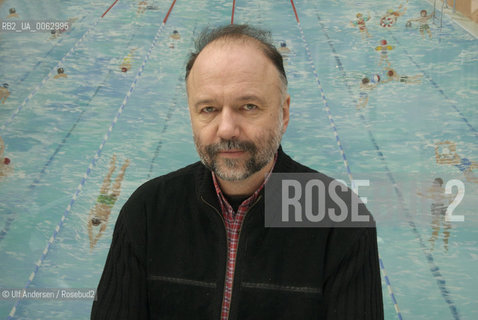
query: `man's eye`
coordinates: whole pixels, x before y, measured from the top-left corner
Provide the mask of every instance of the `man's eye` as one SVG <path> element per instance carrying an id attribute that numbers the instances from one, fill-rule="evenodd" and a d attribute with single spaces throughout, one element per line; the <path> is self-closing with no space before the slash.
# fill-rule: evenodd
<path id="1" fill-rule="evenodd" d="M 208 106 L 201 109 L 202 114 L 203 113 L 210 113 L 215 111 L 216 110 L 215 108 L 211 106 Z"/>
<path id="2" fill-rule="evenodd" d="M 257 109 L 257 106 L 253 104 L 246 104 L 244 107 L 245 110 L 249 111 Z"/>

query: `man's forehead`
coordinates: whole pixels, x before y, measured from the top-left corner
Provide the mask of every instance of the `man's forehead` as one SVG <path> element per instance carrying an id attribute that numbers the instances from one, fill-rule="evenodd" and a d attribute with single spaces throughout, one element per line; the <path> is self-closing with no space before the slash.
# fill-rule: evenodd
<path id="1" fill-rule="evenodd" d="M 252 38 L 248 37 L 243 37 L 241 38 L 223 39 L 223 38 L 215 40 L 206 46 L 200 53 L 197 58 L 193 68 L 199 60 L 207 61 L 215 57 L 223 55 L 230 55 L 236 53 L 242 53 L 247 52 L 248 57 L 254 56 L 254 60 L 268 60 L 266 56 L 261 47 L 261 44 L 256 40 Z M 272 64 L 269 60 L 268 62 Z"/>
<path id="2" fill-rule="evenodd" d="M 275 81 L 275 75 L 279 76 L 273 63 L 267 57 L 262 49 L 255 39 L 250 38 L 246 39 L 218 39 L 207 45 L 198 56 L 191 70 L 189 78 L 194 82 L 198 77 L 205 81 L 204 77 L 214 76 L 227 77 L 236 77 L 242 74 L 252 74 L 260 78 L 265 77 L 267 81 Z"/>

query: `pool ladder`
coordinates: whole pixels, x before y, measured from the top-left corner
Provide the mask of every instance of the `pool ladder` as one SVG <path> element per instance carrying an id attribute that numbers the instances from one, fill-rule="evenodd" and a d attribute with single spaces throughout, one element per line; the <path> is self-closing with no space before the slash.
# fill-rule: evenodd
<path id="1" fill-rule="evenodd" d="M 445 6 L 448 8 L 447 1 L 448 0 L 442 0 L 442 6 L 440 12 L 440 34 L 442 30 L 442 26 L 443 14 Z M 438 17 L 436 17 L 436 4 L 437 0 L 434 0 L 433 15 L 433 22 L 435 25 L 435 19 L 438 19 Z M 456 0 L 453 0 L 454 6 L 455 9 L 455 4 Z"/>

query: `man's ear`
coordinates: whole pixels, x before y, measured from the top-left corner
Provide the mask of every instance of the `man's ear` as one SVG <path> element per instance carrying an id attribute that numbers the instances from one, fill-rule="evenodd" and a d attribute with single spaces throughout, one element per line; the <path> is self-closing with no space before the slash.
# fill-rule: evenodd
<path id="1" fill-rule="evenodd" d="M 290 117 L 290 95 L 287 94 L 286 98 L 285 98 L 283 103 L 281 107 L 282 109 L 283 115 L 282 113 L 283 119 L 283 124 L 282 133 L 285 133 L 288 126 L 289 121 Z"/>

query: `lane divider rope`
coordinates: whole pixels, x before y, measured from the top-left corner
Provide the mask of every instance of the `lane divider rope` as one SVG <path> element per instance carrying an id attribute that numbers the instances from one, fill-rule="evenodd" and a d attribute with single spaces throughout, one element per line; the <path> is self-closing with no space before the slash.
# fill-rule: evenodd
<path id="1" fill-rule="evenodd" d="M 115 0 L 113 4 L 111 4 L 109 8 L 102 14 L 101 18 L 103 18 L 111 9 L 118 1 L 119 0 Z"/>
<path id="2" fill-rule="evenodd" d="M 385 157 L 378 144 L 373 134 L 370 129 L 370 124 L 365 117 L 360 109 L 359 116 L 364 123 L 364 126 L 367 130 L 370 139 L 376 150 L 377 154 L 383 163 L 386 174 L 392 185 L 399 201 L 402 210 L 405 214 L 408 220 L 408 224 L 419 241 L 421 247 L 430 266 L 430 270 L 436 281 L 441 293 L 453 316 L 456 320 L 460 319 L 456 305 L 450 297 L 450 292 L 447 288 L 446 281 L 439 270 L 439 267 L 435 264 L 433 256 L 428 250 L 419 232 L 407 207 L 401 191 L 393 176 L 389 167 L 387 166 Z M 347 75 L 337 52 L 318 14 L 316 14 L 318 21 L 332 51 L 337 64 L 338 69 L 342 72 L 343 79 L 350 96 L 353 97 L 353 91 L 350 85 L 347 81 Z M 354 104 L 358 104 L 354 97 L 353 100 Z M 396 299 L 392 297 L 393 302 L 395 303 Z M 399 317 L 401 320 L 401 313 Z"/>
<path id="3" fill-rule="evenodd" d="M 147 177 L 148 181 L 151 178 L 153 170 L 154 164 L 159 155 L 161 148 L 162 148 L 163 136 L 168 128 L 168 124 L 172 116 L 173 112 L 176 108 L 177 104 L 178 92 L 182 86 L 183 83 L 181 78 L 180 78 L 177 85 L 176 86 L 175 90 L 176 94 L 175 94 L 173 102 L 170 105 L 168 109 L 167 114 L 164 125 L 159 135 L 160 138 L 155 149 L 155 151 L 153 157 L 151 161 L 150 166 Z"/>
<path id="4" fill-rule="evenodd" d="M 56 156 L 65 144 L 67 140 L 78 124 L 86 110 L 85 108 L 81 113 L 72 127 L 68 132 L 56 149 L 44 165 L 38 176 L 29 187 L 30 190 L 33 190 L 40 181 L 45 174 L 47 169 L 51 164 Z M 11 224 L 16 220 L 16 214 L 12 215 L 14 216 L 9 217 L 5 223 L 4 228 L 0 232 L 0 240 L 1 242 L 10 229 Z M 110 70 L 103 80 L 100 85 L 98 85 L 93 95 L 90 97 L 88 103 L 84 106 L 88 106 L 98 93 L 101 88 L 103 88 L 107 80 L 110 76 L 112 72 L 111 68 Z M 135 38 L 134 34 L 130 39 L 126 47 L 128 47 L 131 42 Z M 52 50 L 50 49 L 48 53 Z"/>
<path id="5" fill-rule="evenodd" d="M 34 180 L 28 187 L 30 191 L 34 190 L 45 174 L 58 153 L 59 153 L 74 130 L 82 118 L 86 110 L 85 108 L 77 118 L 73 125 L 64 137 L 53 153 L 44 165 L 38 176 Z M 10 217 L 6 221 L 3 228 L 0 232 L 0 241 L 2 241 L 10 229 L 11 224 L 16 220 L 17 213 L 12 213 Z M 88 106 L 93 99 L 98 93 L 101 88 L 103 87 L 106 80 L 109 76 L 111 72 L 111 69 L 104 81 L 99 85 L 93 95 L 89 100 L 89 102 L 84 107 Z"/>
<path id="6" fill-rule="evenodd" d="M 300 22 L 293 0 L 290 0 L 296 17 L 297 25 L 299 29 L 306 51 L 311 69 L 317 82 L 328 118 L 336 139 L 336 142 L 338 146 L 351 183 L 353 180 L 351 170 L 348 163 L 339 135 L 328 104 L 327 99 L 314 64 L 307 40 L 306 39 L 302 28 Z M 379 256 L 379 261 L 380 267 L 384 276 L 388 291 L 397 314 L 398 319 L 403 320 L 398 304 L 397 299 L 395 298 L 389 277 L 388 277 L 384 266 L 383 259 Z"/>
<path id="7" fill-rule="evenodd" d="M 401 48 L 405 53 L 409 59 L 417 68 L 424 76 L 429 82 L 445 99 L 450 105 L 452 109 L 454 109 L 465 123 L 470 130 L 472 131 L 476 138 L 478 138 L 478 132 L 468 120 L 453 101 L 451 100 L 445 92 L 433 79 L 413 58 L 407 51 L 404 46 L 400 45 Z M 392 33 L 392 37 L 397 44 L 400 44 L 400 41 Z"/>
<path id="8" fill-rule="evenodd" d="M 61 229 L 65 220 L 70 213 L 72 208 L 83 188 L 91 172 L 95 166 L 97 161 L 100 157 L 103 149 L 110 136 L 113 129 L 124 109 L 128 101 L 136 86 L 136 84 L 141 75 L 154 47 L 155 47 L 161 33 L 166 23 L 168 17 L 176 1 L 174 0 L 163 22 L 158 30 L 154 39 L 133 82 L 107 131 L 104 136 L 103 140 L 85 173 L 66 209 L 48 242 L 39 259 L 35 264 L 34 270 L 30 275 L 24 289 L 27 289 L 33 281 Z M 13 319 L 19 303 L 22 299 L 17 299 L 12 308 L 7 319 Z"/>
<path id="9" fill-rule="evenodd" d="M 235 23 L 234 22 L 234 18 L 235 6 L 236 2 L 237 1 L 233 0 L 232 10 L 231 19 L 231 24 Z"/>
<path id="10" fill-rule="evenodd" d="M 83 35 L 67 53 L 56 65 L 43 79 L 25 99 L 22 103 L 4 123 L 0 128 L 0 136 L 6 128 L 14 119 L 21 111 L 24 107 L 38 92 L 42 88 L 43 88 L 46 83 L 53 75 L 58 68 L 62 66 L 64 61 L 75 51 L 84 40 L 89 33 L 94 29 L 99 22 L 106 14 L 116 3 L 119 0 L 116 0 L 101 17 L 97 18 L 97 19 L 93 24 Z"/>
<path id="11" fill-rule="evenodd" d="M 83 35 L 68 52 L 44 78 L 24 100 L 20 105 L 0 128 L 0 135 L 6 128 L 22 110 L 27 103 L 36 95 L 41 88 L 43 88 L 47 81 L 52 78 L 53 75 L 58 68 L 63 65 L 63 63 L 79 46 L 83 42 L 86 37 L 96 26 L 100 20 L 99 17 L 94 23 Z"/>

